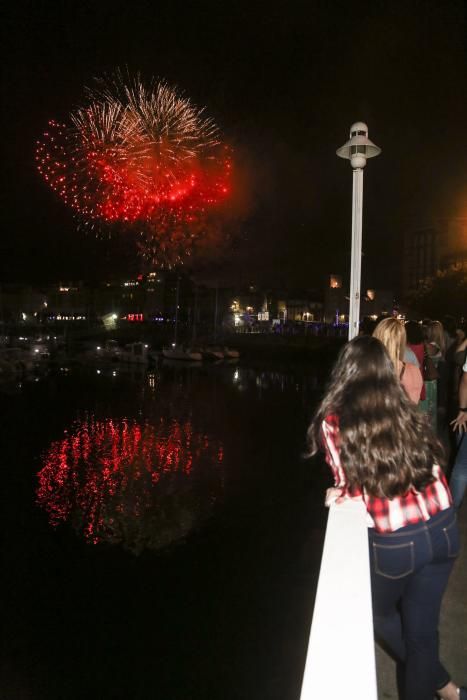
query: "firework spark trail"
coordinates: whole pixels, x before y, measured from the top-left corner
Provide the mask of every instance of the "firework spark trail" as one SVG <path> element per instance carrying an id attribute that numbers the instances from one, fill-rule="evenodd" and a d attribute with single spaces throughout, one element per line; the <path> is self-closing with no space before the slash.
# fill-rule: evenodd
<path id="1" fill-rule="evenodd" d="M 164 82 L 153 82 L 147 87 L 139 77 L 132 79 L 117 73 L 111 80 L 87 91 L 88 103 L 70 114 L 70 125 L 49 121 L 49 129 L 37 143 L 36 156 L 38 170 L 52 189 L 88 224 L 98 226 L 121 224 L 138 232 L 152 252 L 159 247 L 169 253 L 172 241 L 177 260 L 183 255 L 183 246 L 189 252 L 195 239 L 203 236 L 203 225 L 209 210 L 226 198 L 230 188 L 231 158 L 229 150 L 222 146 L 216 124 L 204 115 L 204 110 L 196 107 Z"/>

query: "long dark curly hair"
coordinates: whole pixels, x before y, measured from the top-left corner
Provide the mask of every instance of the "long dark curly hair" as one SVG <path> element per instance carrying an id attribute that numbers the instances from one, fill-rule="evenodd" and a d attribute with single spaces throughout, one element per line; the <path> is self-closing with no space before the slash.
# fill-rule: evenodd
<path id="1" fill-rule="evenodd" d="M 391 498 L 407 493 L 411 488 L 420 491 L 435 479 L 432 474 L 433 463 L 444 464 L 443 449 L 433 433 L 427 419 L 407 397 L 395 373 L 391 359 L 381 342 L 373 337 L 363 336 L 354 339 L 343 347 L 333 370 L 328 388 L 308 430 L 310 454 L 315 454 L 322 446 L 322 423 L 328 416 L 335 415 L 339 422 L 338 445 L 341 463 L 347 477 L 349 489 L 362 488 L 371 496 Z"/>

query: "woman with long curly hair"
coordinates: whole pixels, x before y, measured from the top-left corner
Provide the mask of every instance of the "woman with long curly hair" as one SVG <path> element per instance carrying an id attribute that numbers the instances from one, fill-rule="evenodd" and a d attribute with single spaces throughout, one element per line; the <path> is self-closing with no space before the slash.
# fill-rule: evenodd
<path id="1" fill-rule="evenodd" d="M 335 487 L 328 490 L 327 503 L 348 498 L 363 499 L 367 512 L 375 635 L 383 641 L 397 660 L 399 686 L 404 700 L 433 700 L 436 691 L 443 700 L 467 700 L 467 689 L 457 689 L 439 660 L 437 631 L 441 602 L 459 547 L 459 535 L 450 492 L 441 467 L 443 460 L 442 449 L 425 417 L 410 400 L 401 386 L 392 361 L 382 343 L 374 337 L 360 336 L 344 346 L 333 370 L 329 386 L 308 431 L 311 455 L 323 447 L 334 476 Z"/>

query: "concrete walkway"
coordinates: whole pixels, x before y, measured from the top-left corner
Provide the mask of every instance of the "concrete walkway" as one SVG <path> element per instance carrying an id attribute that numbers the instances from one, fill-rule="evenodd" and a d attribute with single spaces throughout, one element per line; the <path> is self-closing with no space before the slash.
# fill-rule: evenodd
<path id="1" fill-rule="evenodd" d="M 463 505 L 459 512 L 458 519 L 461 535 L 461 551 L 450 578 L 447 591 L 443 601 L 440 626 L 441 658 L 456 684 L 467 686 L 467 501 Z M 380 648 L 376 646 L 376 658 L 379 700 L 398 700 L 395 679 L 395 664 Z"/>

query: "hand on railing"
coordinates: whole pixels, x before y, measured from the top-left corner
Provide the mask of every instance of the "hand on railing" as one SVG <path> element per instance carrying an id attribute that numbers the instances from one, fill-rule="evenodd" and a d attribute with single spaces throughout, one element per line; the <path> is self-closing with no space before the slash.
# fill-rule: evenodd
<path id="1" fill-rule="evenodd" d="M 332 487 L 327 489 L 325 499 L 325 506 L 328 507 L 334 503 L 339 505 L 347 501 L 362 501 L 362 497 L 360 494 L 355 496 L 351 496 L 347 493 L 343 487 Z"/>
<path id="2" fill-rule="evenodd" d="M 332 503 L 340 504 L 349 497 L 343 494 L 343 488 L 336 487 L 332 487 L 327 489 L 325 499 L 325 506 L 329 508 Z"/>

